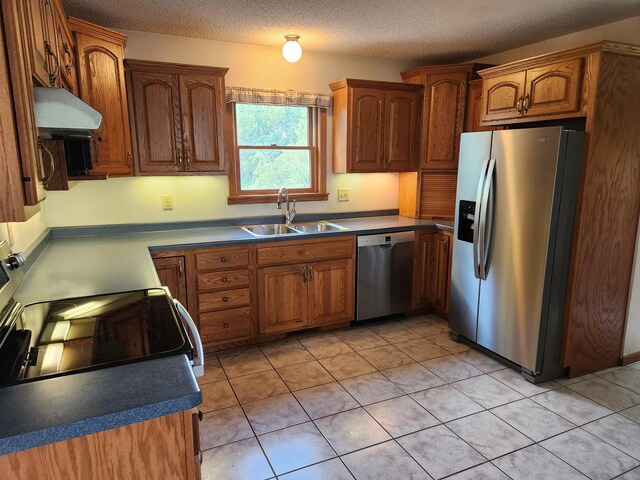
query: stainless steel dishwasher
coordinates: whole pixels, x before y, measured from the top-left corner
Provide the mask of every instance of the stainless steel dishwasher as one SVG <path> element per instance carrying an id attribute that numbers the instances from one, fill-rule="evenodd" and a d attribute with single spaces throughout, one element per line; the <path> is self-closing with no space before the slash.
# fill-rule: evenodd
<path id="1" fill-rule="evenodd" d="M 411 309 L 414 247 L 415 232 L 410 231 L 382 234 L 358 236 L 357 241 L 358 248 L 357 264 L 356 321 L 404 313 Z"/>

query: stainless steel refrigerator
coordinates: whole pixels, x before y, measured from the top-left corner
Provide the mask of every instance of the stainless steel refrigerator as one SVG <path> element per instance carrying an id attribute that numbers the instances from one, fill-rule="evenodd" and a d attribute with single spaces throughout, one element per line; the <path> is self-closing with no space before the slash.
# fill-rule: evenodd
<path id="1" fill-rule="evenodd" d="M 583 132 L 565 130 L 561 127 L 544 127 L 461 134 L 452 268 L 449 323 L 453 337 L 461 336 L 519 366 L 524 377 L 533 382 L 544 381 L 561 375 L 564 371 L 560 363 L 560 343 L 563 325 L 563 313 L 571 246 L 571 240 L 584 138 Z"/>

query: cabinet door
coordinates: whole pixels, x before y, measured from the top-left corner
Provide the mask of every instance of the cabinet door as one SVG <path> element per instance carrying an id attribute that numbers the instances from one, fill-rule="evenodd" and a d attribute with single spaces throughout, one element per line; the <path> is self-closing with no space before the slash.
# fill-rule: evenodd
<path id="1" fill-rule="evenodd" d="M 49 38 L 49 34 L 47 30 L 49 22 L 49 16 L 53 10 L 50 4 L 50 0 L 29 0 L 26 9 L 29 34 L 29 47 L 33 74 L 37 83 L 41 86 L 50 86 L 49 54 L 47 50 L 52 48 Z"/>
<path id="2" fill-rule="evenodd" d="M 166 172 L 178 172 L 183 170 L 183 161 L 181 139 L 180 105 L 178 79 L 176 75 L 143 71 L 129 71 L 133 116 L 135 120 L 134 130 L 136 153 L 137 171 L 143 174 Z"/>
<path id="3" fill-rule="evenodd" d="M 74 49 L 75 46 L 68 30 L 62 22 L 66 22 L 66 18 L 62 18 L 58 15 L 56 18 L 56 33 L 58 45 L 58 59 L 60 63 L 60 78 L 61 86 L 67 89 L 76 95 L 78 94 L 77 76 Z"/>
<path id="4" fill-rule="evenodd" d="M 184 256 L 175 256 L 177 257 L 156 258 L 153 260 L 157 273 L 162 285 L 168 287 L 171 295 L 175 298 L 187 308 L 187 294 L 185 272 L 185 260 Z"/>
<path id="5" fill-rule="evenodd" d="M 313 263 L 309 265 L 309 325 L 319 325 L 354 320 L 354 274 L 353 258 L 344 259 Z"/>
<path id="6" fill-rule="evenodd" d="M 420 93 L 413 91 L 396 91 L 392 90 L 387 93 L 387 99 L 385 121 L 385 155 L 385 171 L 408 171 L 417 169 L 419 150 L 419 131 Z"/>
<path id="7" fill-rule="evenodd" d="M 529 69 L 526 74 L 526 86 L 524 106 L 524 115 L 529 116 L 558 114 L 576 112 L 580 110 L 580 91 L 582 75 L 582 58 L 577 58 Z"/>
<path id="8" fill-rule="evenodd" d="M 263 268 L 258 269 L 258 311 L 260 334 L 266 334 L 296 330 L 307 325 L 308 311 L 306 273 L 307 264 L 292 265 Z"/>
<path id="9" fill-rule="evenodd" d="M 76 32 L 78 72 L 81 98 L 102 113 L 102 124 L 94 134 L 96 155 L 92 172 L 97 175 L 128 176 L 133 174 L 133 169 L 127 100 L 125 88 L 123 61 L 124 50 L 122 45 L 111 42 L 82 33 Z"/>
<path id="10" fill-rule="evenodd" d="M 463 127 L 466 96 L 467 73 L 447 74 L 431 75 L 426 86 L 425 99 L 427 103 L 425 123 L 425 139 L 422 167 L 430 170 L 453 169 L 457 168 L 460 137 Z"/>
<path id="11" fill-rule="evenodd" d="M 352 88 L 350 123 L 348 130 L 351 135 L 350 141 L 349 172 L 369 172 L 382 170 L 384 161 L 384 118 L 386 103 L 386 92 L 380 89 Z"/>
<path id="12" fill-rule="evenodd" d="M 222 79 L 205 75 L 187 74 L 180 76 L 180 92 L 182 113 L 183 141 L 183 148 L 185 160 L 185 170 L 195 172 L 224 172 L 223 130 L 224 122 L 224 91 Z"/>
<path id="13" fill-rule="evenodd" d="M 473 80 L 468 83 L 465 125 L 464 132 L 474 132 L 491 130 L 495 130 L 495 127 L 480 125 L 482 109 L 483 90 L 482 87 L 482 79 L 476 79 L 478 80 Z"/>
<path id="14" fill-rule="evenodd" d="M 447 302 L 448 294 L 448 283 L 450 263 L 449 256 L 450 243 L 448 235 L 435 232 L 426 232 L 419 235 L 417 246 L 414 281 L 416 285 L 414 289 L 414 305 L 430 304 L 444 311 L 448 308 Z"/>
<path id="15" fill-rule="evenodd" d="M 526 71 L 522 71 L 491 78 L 483 79 L 483 105 L 481 117 L 482 121 L 491 121 L 515 118 L 521 116 L 522 103 L 524 98 L 525 82 Z"/>

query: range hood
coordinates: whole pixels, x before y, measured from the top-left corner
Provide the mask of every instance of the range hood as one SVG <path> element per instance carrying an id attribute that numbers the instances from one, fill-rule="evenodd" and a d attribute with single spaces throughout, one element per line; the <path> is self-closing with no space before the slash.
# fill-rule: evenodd
<path id="1" fill-rule="evenodd" d="M 36 123 L 40 137 L 86 138 L 90 136 L 92 131 L 99 128 L 102 120 L 102 114 L 73 94 L 62 88 L 51 88 L 35 87 L 34 92 Z"/>

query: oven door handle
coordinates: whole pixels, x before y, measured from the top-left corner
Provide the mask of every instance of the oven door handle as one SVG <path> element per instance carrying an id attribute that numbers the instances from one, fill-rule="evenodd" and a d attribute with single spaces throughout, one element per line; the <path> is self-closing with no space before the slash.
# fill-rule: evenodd
<path id="1" fill-rule="evenodd" d="M 180 315 L 187 325 L 192 334 L 195 344 L 197 356 L 193 359 L 192 363 L 195 376 L 199 377 L 204 375 L 204 356 L 201 338 L 195 323 L 190 315 L 183 305 L 178 300 L 174 299 L 174 303 Z"/>

